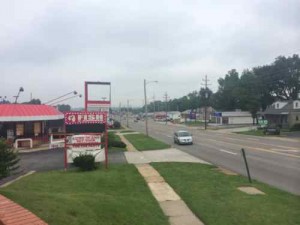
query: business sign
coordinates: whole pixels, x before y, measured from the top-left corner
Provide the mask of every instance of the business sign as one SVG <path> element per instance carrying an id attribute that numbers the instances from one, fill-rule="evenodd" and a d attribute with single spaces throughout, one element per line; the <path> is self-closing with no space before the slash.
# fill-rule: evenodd
<path id="1" fill-rule="evenodd" d="M 104 146 L 102 149 L 101 144 L 101 135 L 70 135 L 72 136 L 67 136 L 66 141 L 67 147 L 68 145 L 67 152 L 67 161 L 68 163 L 72 163 L 74 158 L 81 155 L 92 155 L 96 158 L 95 159 L 96 162 L 100 162 L 105 160 L 105 153 Z"/>
<path id="2" fill-rule="evenodd" d="M 64 114 L 65 116 L 66 133 L 101 133 L 105 131 L 105 125 L 107 122 L 107 112 L 89 112 L 83 111 L 85 112 L 67 112 Z"/>
<path id="3" fill-rule="evenodd" d="M 214 112 L 214 116 L 217 117 L 222 117 L 222 112 Z"/>
<path id="4" fill-rule="evenodd" d="M 192 111 L 191 111 L 189 115 L 189 119 L 196 119 L 196 113 Z"/>
<path id="5" fill-rule="evenodd" d="M 259 121 L 258 119 L 258 124 L 262 126 L 268 125 L 268 120 L 264 120 L 260 119 Z"/>
<path id="6" fill-rule="evenodd" d="M 102 124 L 107 122 L 107 113 L 105 112 L 89 112 L 83 111 L 85 112 L 66 112 L 65 115 L 65 123 L 66 125 L 83 124 Z"/>

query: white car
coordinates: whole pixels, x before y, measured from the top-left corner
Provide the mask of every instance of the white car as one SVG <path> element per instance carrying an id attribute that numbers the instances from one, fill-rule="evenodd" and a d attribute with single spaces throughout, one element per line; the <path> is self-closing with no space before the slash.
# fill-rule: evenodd
<path id="1" fill-rule="evenodd" d="M 174 133 L 174 143 L 181 144 L 191 144 L 191 145 L 193 144 L 193 140 L 192 135 L 187 131 L 181 130 Z"/>

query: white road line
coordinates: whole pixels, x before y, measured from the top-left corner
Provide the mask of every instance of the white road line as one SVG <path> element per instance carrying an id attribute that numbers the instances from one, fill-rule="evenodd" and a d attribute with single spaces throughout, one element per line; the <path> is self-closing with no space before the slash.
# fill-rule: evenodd
<path id="1" fill-rule="evenodd" d="M 170 138 L 173 136 L 168 135 L 164 135 Z"/>
<path id="2" fill-rule="evenodd" d="M 231 154 L 236 155 L 238 154 L 236 153 L 222 149 L 219 149 L 219 151 Z"/>
<path id="3" fill-rule="evenodd" d="M 295 150 L 289 149 L 291 150 L 281 149 L 276 149 L 272 148 L 272 150 L 276 151 L 289 152 L 300 152 L 300 150 Z"/>
<path id="4" fill-rule="evenodd" d="M 254 138 L 247 138 L 247 139 L 256 141 L 260 141 L 260 139 Z"/>

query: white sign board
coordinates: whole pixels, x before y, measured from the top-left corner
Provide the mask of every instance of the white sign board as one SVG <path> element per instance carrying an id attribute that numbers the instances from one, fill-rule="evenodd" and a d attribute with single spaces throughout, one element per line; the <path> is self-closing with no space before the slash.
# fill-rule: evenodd
<path id="1" fill-rule="evenodd" d="M 96 144 L 101 142 L 101 135 L 74 135 L 72 136 L 68 136 L 66 141 L 69 146 L 67 150 L 67 161 L 68 163 L 72 163 L 74 158 L 78 156 L 87 154 L 95 156 L 95 161 L 98 162 L 105 161 L 105 151 L 104 146 L 102 149 L 100 144 Z"/>

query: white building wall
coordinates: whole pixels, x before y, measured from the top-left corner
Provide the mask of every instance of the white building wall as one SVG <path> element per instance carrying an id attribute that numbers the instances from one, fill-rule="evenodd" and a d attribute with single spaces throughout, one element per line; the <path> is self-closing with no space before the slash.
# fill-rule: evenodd
<path id="1" fill-rule="evenodd" d="M 284 107 L 284 106 L 288 104 L 287 100 L 286 102 L 276 101 L 276 102 L 271 105 L 276 109 L 280 109 Z"/>
<path id="2" fill-rule="evenodd" d="M 296 109 L 300 109 L 300 100 L 295 100 L 293 103 L 293 108 Z"/>
<path id="3" fill-rule="evenodd" d="M 228 120 L 228 124 L 252 124 L 253 122 L 253 118 L 251 117 L 229 117 Z"/>

